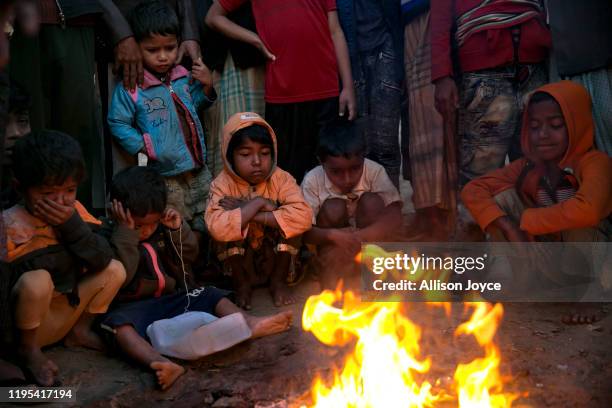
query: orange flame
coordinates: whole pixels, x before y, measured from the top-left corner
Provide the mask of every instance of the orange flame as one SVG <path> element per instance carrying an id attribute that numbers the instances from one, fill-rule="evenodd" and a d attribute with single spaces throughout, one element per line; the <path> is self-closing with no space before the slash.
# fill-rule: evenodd
<path id="1" fill-rule="evenodd" d="M 499 373 L 500 353 L 492 341 L 504 311 L 500 303 L 494 306 L 484 303 L 468 304 L 475 309 L 470 320 L 460 325 L 455 332 L 456 336 L 473 335 L 480 346 L 485 349 L 485 357 L 476 359 L 468 364 L 459 364 L 455 372 L 453 390 L 434 390 L 432 384 L 423 378 L 432 365 L 431 359 L 420 356 L 421 328 L 405 316 L 400 309 L 400 303 L 386 302 L 361 303 L 352 292 L 336 290 L 323 292 L 309 298 L 305 304 L 302 321 L 304 330 L 312 332 L 319 341 L 329 346 L 345 346 L 355 341 L 354 349 L 345 360 L 344 365 L 340 370 L 334 370 L 333 379 L 330 386 L 320 376 L 315 379 L 312 388 L 313 407 L 321 408 L 420 407 L 432 407 L 455 399 L 460 407 L 510 407 L 518 395 L 503 393 L 503 381 Z M 450 305 L 436 304 L 446 311 L 450 312 Z M 341 301 L 342 307 L 336 306 Z M 442 383 L 436 380 L 433 384 Z"/>
<path id="2" fill-rule="evenodd" d="M 306 303 L 303 315 L 303 328 L 311 332 L 323 343 L 329 345 L 344 345 L 356 338 L 355 350 L 346 360 L 344 367 L 340 373 L 334 372 L 334 385 L 329 389 L 320 378 L 316 379 L 313 388 L 313 397 L 317 408 L 361 407 L 430 407 L 437 398 L 431 391 L 431 385 L 425 380 L 419 385 L 413 376 L 417 373 L 426 373 L 430 367 L 430 361 L 418 359 L 420 332 L 419 327 L 399 313 L 399 303 L 378 303 L 360 304 L 351 292 L 346 292 L 343 297 L 341 292 L 324 291 L 321 295 L 310 297 Z M 344 302 L 343 310 L 332 305 L 339 300 Z"/>
<path id="3" fill-rule="evenodd" d="M 497 347 L 492 341 L 503 315 L 503 307 L 499 303 L 494 306 L 484 303 L 469 303 L 465 305 L 475 309 L 469 321 L 462 324 L 455 331 L 456 336 L 472 334 L 480 346 L 485 348 L 485 357 L 476 359 L 467 364 L 459 364 L 455 372 L 454 379 L 457 387 L 459 407 L 510 407 L 513 401 L 518 398 L 518 394 L 503 393 L 503 382 L 499 372 L 499 367 L 501 360 L 500 353 Z"/>

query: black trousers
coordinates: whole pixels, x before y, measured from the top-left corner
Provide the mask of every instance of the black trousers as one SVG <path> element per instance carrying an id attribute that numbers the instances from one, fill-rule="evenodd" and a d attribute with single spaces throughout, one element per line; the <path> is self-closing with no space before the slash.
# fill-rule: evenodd
<path id="1" fill-rule="evenodd" d="M 278 156 L 277 161 L 278 167 L 290 173 L 299 184 L 307 172 L 319 164 L 316 155 L 316 151 L 320 126 L 338 119 L 339 110 L 338 97 L 325 99 L 298 103 L 278 104 L 266 103 L 265 113 L 266 119 L 276 133 L 278 146 Z"/>

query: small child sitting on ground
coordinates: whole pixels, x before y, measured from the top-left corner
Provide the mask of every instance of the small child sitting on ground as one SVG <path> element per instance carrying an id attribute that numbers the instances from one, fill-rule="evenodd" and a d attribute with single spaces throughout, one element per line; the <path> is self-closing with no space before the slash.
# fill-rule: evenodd
<path id="1" fill-rule="evenodd" d="M 100 224 L 76 199 L 77 186 L 84 176 L 85 167 L 81 150 L 77 141 L 63 133 L 48 130 L 27 135 L 16 142 L 13 149 L 13 165 L 16 187 L 23 198 L 22 202 L 3 212 L 3 218 L 7 232 L 9 268 L 17 280 L 11 283 L 12 312 L 17 333 L 17 357 L 25 373 L 39 385 L 50 386 L 58 382 L 58 367 L 42 353 L 41 347 L 55 343 L 66 337 L 65 345 L 79 345 L 100 349 L 104 345 L 90 328 L 95 315 L 104 313 L 124 281 L 126 272 L 120 263 L 112 259 L 112 251 L 106 239 L 92 231 Z"/>
<path id="2" fill-rule="evenodd" d="M 489 173 L 468 183 L 461 193 L 461 198 L 472 215 L 484 231 L 488 232 L 493 240 L 516 242 L 539 241 L 589 242 L 610 240 L 612 230 L 609 217 L 612 212 L 612 159 L 604 153 L 594 149 L 594 129 L 589 95 L 585 88 L 571 81 L 562 81 L 542 86 L 531 96 L 523 118 L 521 141 L 525 157 L 511 163 L 503 168 Z M 591 323 L 597 316 L 574 315 L 565 320 L 570 323 Z"/>
<path id="3" fill-rule="evenodd" d="M 300 235 L 311 227 L 312 210 L 305 202 L 299 187 L 291 175 L 276 166 L 277 156 L 277 144 L 274 130 L 258 114 L 246 112 L 233 115 L 223 129 L 223 151 L 224 169 L 211 184 L 211 194 L 206 213 L 206 224 L 216 244 L 218 258 L 223 262 L 226 272 L 231 274 L 237 294 L 237 304 L 247 310 L 251 308 L 251 290 L 254 285 L 265 283 L 269 278 L 271 296 L 276 307 L 294 302 L 286 283 L 288 273 L 294 262 L 300 245 Z"/>
<path id="4" fill-rule="evenodd" d="M 206 312 L 221 317 L 242 311 L 226 297 L 227 292 L 213 287 L 195 288 L 189 268 L 198 255 L 197 241 L 190 228 L 177 211 L 166 206 L 167 191 L 163 178 L 153 169 L 145 167 L 130 167 L 117 174 L 113 180 L 110 193 L 112 218 L 104 222 L 104 231 L 118 257 L 125 266 L 127 277 L 125 284 L 111 310 L 102 320 L 102 327 L 111 331 L 118 346 L 127 356 L 155 371 L 159 385 L 164 390 L 171 386 L 184 371 L 183 367 L 160 355 L 147 340 L 146 328 L 153 322 L 178 316 L 187 311 Z M 270 316 L 258 317 L 243 314 L 254 338 L 273 334 L 289 329 L 293 313 L 289 311 Z"/>
<path id="5" fill-rule="evenodd" d="M 317 245 L 318 260 L 321 266 L 321 284 L 323 288 L 334 289 L 339 279 L 345 278 L 353 270 L 355 256 L 360 250 L 362 242 L 387 240 L 399 230 L 402 223 L 402 202 L 398 191 L 389 178 L 384 167 L 366 158 L 366 143 L 363 135 L 356 131 L 355 126 L 349 123 L 334 123 L 323 127 L 320 133 L 317 154 L 321 165 L 308 172 L 302 183 L 302 190 L 306 201 L 313 210 L 313 228 L 304 234 L 304 242 Z"/>
<path id="6" fill-rule="evenodd" d="M 209 106 L 217 97 L 212 85 L 211 74 L 201 60 L 194 61 L 191 74 L 182 66 L 176 65 L 180 30 L 178 19 L 173 9 L 163 0 L 143 1 L 133 9 L 129 17 L 131 27 L 143 57 L 144 71 L 144 84 L 140 88 L 129 90 L 122 83 L 116 87 L 109 110 L 108 121 L 111 133 L 128 153 L 135 156 L 141 153 L 146 155 L 148 165 L 154 168 L 165 177 L 168 190 L 168 205 L 178 210 L 198 233 L 204 233 L 203 214 L 205 209 L 208 190 L 212 177 L 205 163 L 205 144 L 204 131 L 197 113 L 198 109 Z"/>

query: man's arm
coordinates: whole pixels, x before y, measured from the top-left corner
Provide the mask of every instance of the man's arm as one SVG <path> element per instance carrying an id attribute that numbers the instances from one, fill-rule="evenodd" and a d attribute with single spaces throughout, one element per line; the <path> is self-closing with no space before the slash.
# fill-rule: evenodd
<path id="1" fill-rule="evenodd" d="M 227 18 L 228 13 L 216 0 L 210 8 L 206 16 L 205 22 L 208 26 L 229 38 L 244 42 L 253 46 L 260 50 L 267 59 L 274 61 L 276 58 L 266 47 L 257 33 L 244 28 Z"/>
<path id="2" fill-rule="evenodd" d="M 348 119 L 353 120 L 356 116 L 356 102 L 348 48 L 345 37 L 340 25 L 338 18 L 337 11 L 333 10 L 328 12 L 328 22 L 336 55 L 340 77 L 342 84 L 342 88 L 339 99 L 339 115 L 343 116 L 348 109 Z"/>
<path id="3" fill-rule="evenodd" d="M 127 21 L 121 12 L 113 2 L 112 0 L 97 0 L 103 11 L 103 18 L 111 34 L 112 42 L 115 46 L 114 50 L 115 56 L 114 72 L 118 73 L 121 69 L 123 77 L 123 83 L 126 89 L 134 90 L 137 84 L 142 84 L 144 80 L 144 73 L 142 63 L 142 58 L 139 47 L 135 40 L 131 29 Z"/>
<path id="4" fill-rule="evenodd" d="M 452 30 L 454 17 L 453 0 L 431 0 L 431 73 L 432 81 L 435 85 L 435 106 L 437 111 L 447 120 L 453 116 L 458 104 L 458 91 L 453 76 L 453 67 L 451 54 Z"/>

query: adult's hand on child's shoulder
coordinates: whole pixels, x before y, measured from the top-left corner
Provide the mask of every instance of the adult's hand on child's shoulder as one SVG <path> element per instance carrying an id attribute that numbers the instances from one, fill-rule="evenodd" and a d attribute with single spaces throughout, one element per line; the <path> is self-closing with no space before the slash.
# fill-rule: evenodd
<path id="1" fill-rule="evenodd" d="M 160 221 L 162 225 L 163 225 L 172 230 L 176 230 L 180 228 L 182 223 L 182 218 L 180 213 L 176 210 L 172 208 L 167 208 L 164 212 Z"/>
<path id="2" fill-rule="evenodd" d="M 34 205 L 34 215 L 42 219 L 49 224 L 53 226 L 57 226 L 63 224 L 71 218 L 75 211 L 74 206 L 60 204 L 47 198 L 40 199 Z"/>
<path id="3" fill-rule="evenodd" d="M 136 89 L 136 85 L 142 85 L 144 81 L 144 73 L 140 49 L 134 37 L 127 37 L 119 42 L 115 48 L 115 62 L 113 71 L 117 75 L 121 69 L 122 70 L 123 82 L 124 87 L 132 91 Z"/>
<path id="4" fill-rule="evenodd" d="M 135 223 L 132 217 L 129 209 L 124 209 L 122 203 L 114 199 L 111 203 L 111 209 L 110 209 L 112 217 L 118 224 L 133 230 L 135 229 Z"/>

